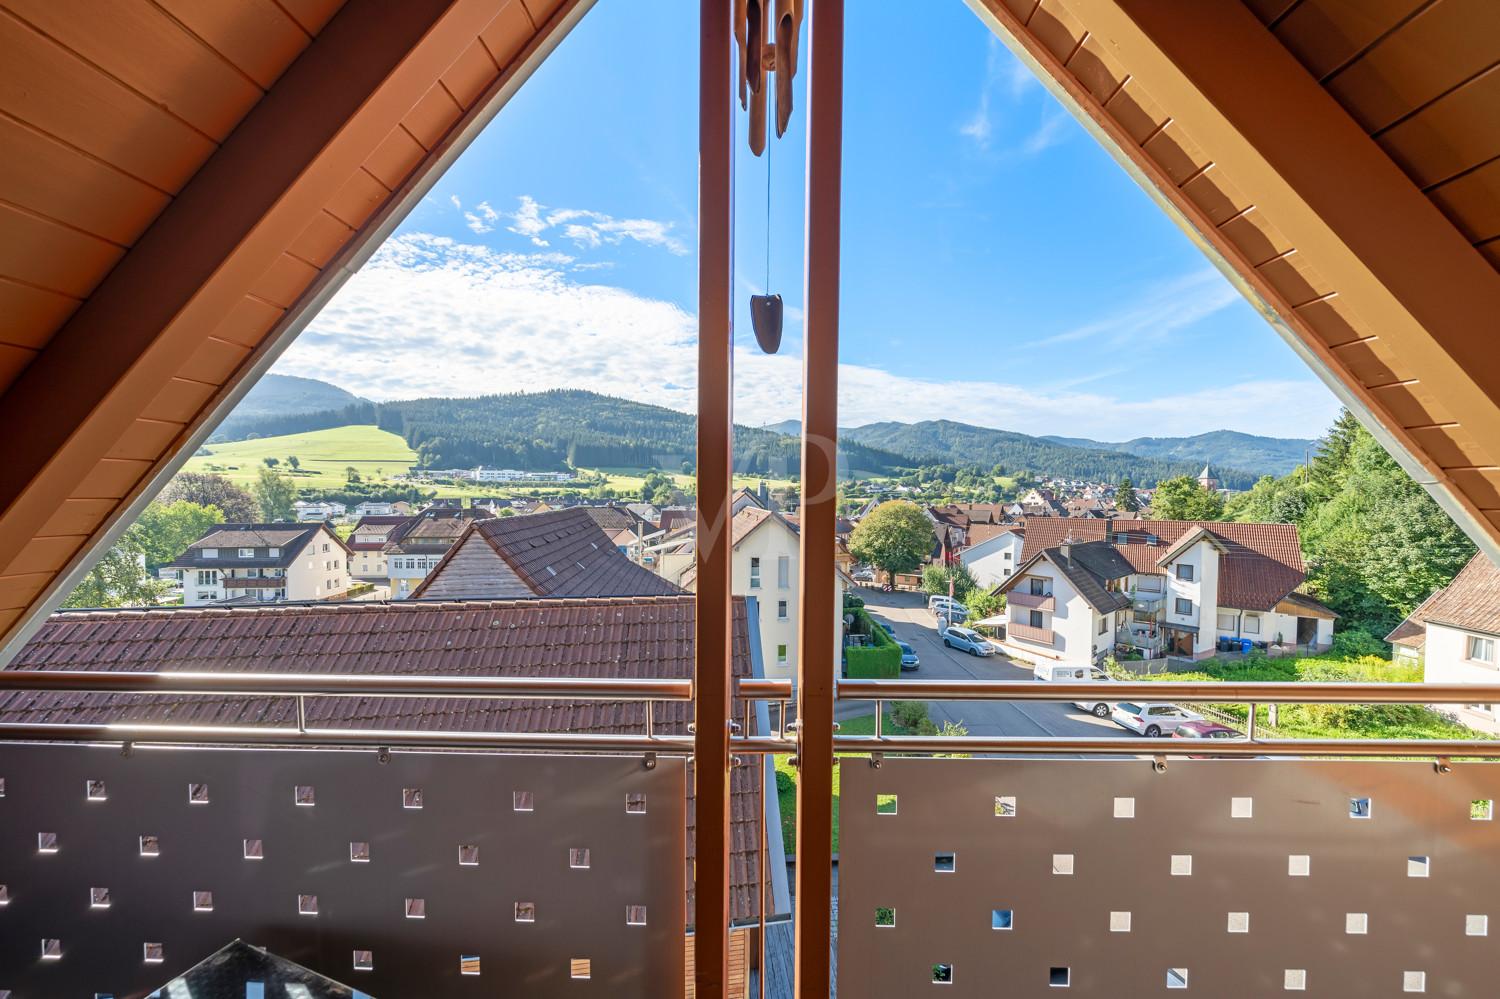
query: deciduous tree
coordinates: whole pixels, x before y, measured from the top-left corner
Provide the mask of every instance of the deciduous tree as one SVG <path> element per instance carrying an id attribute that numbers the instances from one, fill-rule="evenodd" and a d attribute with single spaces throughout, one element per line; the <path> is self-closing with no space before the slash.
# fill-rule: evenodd
<path id="1" fill-rule="evenodd" d="M 888 581 L 893 582 L 894 573 L 906 573 L 915 570 L 931 553 L 934 540 L 931 522 L 916 505 L 906 501 L 889 501 L 878 506 L 859 522 L 850 539 L 850 551 L 859 560 L 879 567 L 888 574 Z"/>
<path id="2" fill-rule="evenodd" d="M 153 605 L 165 588 L 165 584 L 146 576 L 140 533 L 134 524 L 115 545 L 105 552 L 75 589 L 62 603 L 62 608 L 111 607 Z"/>
<path id="3" fill-rule="evenodd" d="M 1192 476 L 1184 474 L 1159 482 L 1151 508 L 1156 518 L 1166 520 L 1212 521 L 1220 519 L 1224 512 L 1223 496 L 1216 490 L 1204 489 Z"/>
<path id="4" fill-rule="evenodd" d="M 157 497 L 157 501 L 169 507 L 182 500 L 202 506 L 214 506 L 220 510 L 225 523 L 248 523 L 257 519 L 257 505 L 253 496 L 224 476 L 210 473 L 182 472 L 175 476 Z"/>
<path id="5" fill-rule="evenodd" d="M 154 575 L 158 569 L 174 560 L 212 527 L 223 522 L 222 512 L 214 505 L 205 506 L 182 500 L 169 505 L 153 502 L 147 506 L 129 532 L 145 558 L 147 572 Z"/>
<path id="6" fill-rule="evenodd" d="M 282 475 L 269 468 L 258 469 L 258 479 L 253 489 L 254 495 L 260 509 L 261 516 L 265 522 L 292 520 L 294 512 L 293 504 L 296 497 L 296 489 L 289 476 Z"/>

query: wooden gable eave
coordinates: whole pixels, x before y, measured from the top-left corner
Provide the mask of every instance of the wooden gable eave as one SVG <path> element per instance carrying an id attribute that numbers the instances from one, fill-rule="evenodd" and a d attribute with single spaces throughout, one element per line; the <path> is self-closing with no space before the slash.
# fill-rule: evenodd
<path id="1" fill-rule="evenodd" d="M 8 661 L 43 614 L 69 592 L 95 553 L 113 540 L 349 275 L 360 265 L 588 9 L 594 0 L 363 0 L 335 13 L 137 238 L 71 315 L 56 313 L 56 329 L 0 398 L 0 415 L 12 432 L 12 459 L 0 488 L 0 662 Z M 67 84 L 42 63 L 32 87 Z M 10 192 L 0 175 L 0 201 Z"/>

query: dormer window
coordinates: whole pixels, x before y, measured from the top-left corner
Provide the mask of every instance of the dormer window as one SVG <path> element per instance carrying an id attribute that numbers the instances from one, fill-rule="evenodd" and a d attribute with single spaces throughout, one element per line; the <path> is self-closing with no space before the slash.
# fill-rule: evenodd
<path id="1" fill-rule="evenodd" d="M 1148 533 L 1147 538 L 1147 544 L 1151 546 L 1156 546 L 1158 543 L 1157 535 Z"/>
<path id="2" fill-rule="evenodd" d="M 214 559 L 218 557 L 218 550 L 215 548 L 205 548 L 200 550 L 200 557 L 204 559 Z"/>
<path id="3" fill-rule="evenodd" d="M 238 557 L 243 558 L 253 558 L 255 555 L 255 548 L 238 548 Z"/>
<path id="4" fill-rule="evenodd" d="M 269 557 L 274 558 L 279 557 L 280 553 L 280 549 L 274 547 L 269 549 L 268 554 Z"/>

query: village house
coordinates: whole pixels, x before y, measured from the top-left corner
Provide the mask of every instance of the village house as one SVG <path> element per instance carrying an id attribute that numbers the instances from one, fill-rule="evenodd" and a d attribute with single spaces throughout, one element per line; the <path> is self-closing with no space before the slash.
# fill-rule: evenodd
<path id="1" fill-rule="evenodd" d="M 1385 639 L 1393 645 L 1393 663 L 1422 666 L 1424 682 L 1448 684 L 1494 684 L 1500 663 L 1495 651 L 1500 641 L 1500 568 L 1482 552 L 1477 552 L 1446 588 L 1434 592 Z M 1495 703 L 1434 704 L 1464 725 L 1493 734 L 1500 734 Z"/>
<path id="2" fill-rule="evenodd" d="M 543 597 L 649 596 L 682 593 L 678 586 L 631 560 L 582 508 L 523 517 L 494 518 L 468 522 L 458 539 L 410 594 L 412 599 L 503 599 Z"/>
<path id="3" fill-rule="evenodd" d="M 270 524 L 223 524 L 213 527 L 158 573 L 160 578 L 181 582 L 184 605 L 191 607 L 237 600 L 244 602 L 315 601 L 343 599 L 350 581 L 352 552 L 325 523 L 305 525 L 274 523 Z"/>
<path id="4" fill-rule="evenodd" d="M 300 522 L 322 521 L 342 517 L 346 514 L 347 508 L 345 504 L 330 501 L 324 502 L 299 501 L 294 502 L 295 519 Z"/>
<path id="5" fill-rule="evenodd" d="M 354 527 L 346 543 L 351 553 L 350 559 L 351 575 L 360 581 L 383 584 L 389 579 L 384 549 L 392 534 L 410 521 L 411 517 L 395 515 L 370 515 L 361 517 Z"/>
<path id="6" fill-rule="evenodd" d="M 1020 565 L 998 588 L 1007 600 L 1007 646 L 1023 655 L 1072 662 L 1097 662 L 1114 650 L 1136 650 L 1148 658 L 1166 657 L 1196 660 L 1248 644 L 1271 651 L 1323 651 L 1331 645 L 1334 613 L 1307 593 L 1298 592 L 1306 577 L 1296 525 L 1173 521 L 1044 520 L 1027 522 Z"/>
<path id="7" fill-rule="evenodd" d="M 358 518 L 377 516 L 390 516 L 396 513 L 393 503 L 379 501 L 367 500 L 357 505 L 353 511 L 353 515 Z"/>
<path id="8" fill-rule="evenodd" d="M 406 599 L 442 558 L 473 521 L 490 518 L 486 511 L 445 506 L 431 506 L 392 531 L 386 544 L 382 547 L 393 599 Z"/>
<path id="9" fill-rule="evenodd" d="M 985 589 L 993 588 L 1011 576 L 1020 563 L 1026 528 L 1016 525 L 977 525 L 970 526 L 970 538 L 973 543 L 958 553 L 959 564 L 968 569 L 977 583 Z"/>

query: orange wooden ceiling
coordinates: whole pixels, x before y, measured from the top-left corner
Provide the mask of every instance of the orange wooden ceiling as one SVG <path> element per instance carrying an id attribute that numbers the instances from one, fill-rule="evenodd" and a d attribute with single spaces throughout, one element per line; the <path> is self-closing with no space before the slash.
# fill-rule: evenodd
<path id="1" fill-rule="evenodd" d="M 0 0 L 0 422 L 9 429 L 7 475 L 0 483 L 0 662 L 151 489 L 286 343 L 589 6 L 584 0 Z M 1055 89 L 1350 403 L 1374 419 L 1411 468 L 1492 554 L 1500 554 L 1500 365 L 1493 364 L 1500 279 L 1500 3 L 1480 0 L 968 0 L 1051 80 Z"/>

